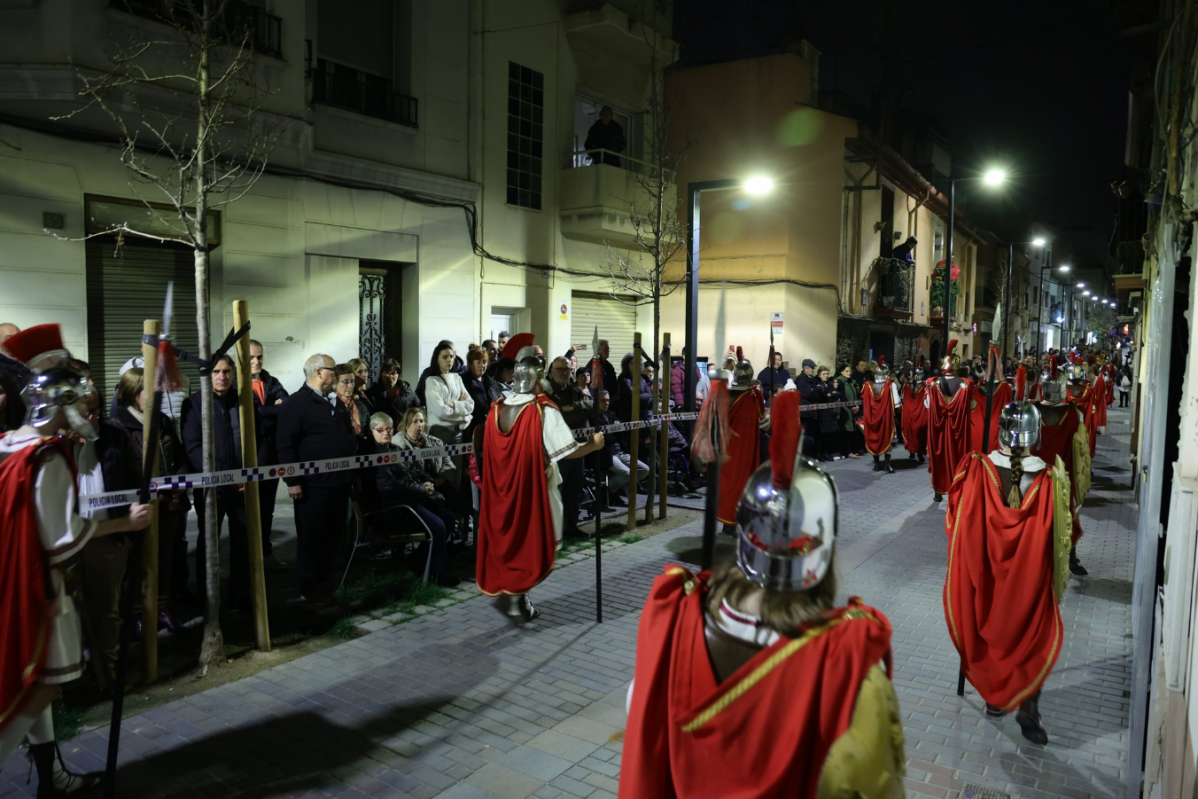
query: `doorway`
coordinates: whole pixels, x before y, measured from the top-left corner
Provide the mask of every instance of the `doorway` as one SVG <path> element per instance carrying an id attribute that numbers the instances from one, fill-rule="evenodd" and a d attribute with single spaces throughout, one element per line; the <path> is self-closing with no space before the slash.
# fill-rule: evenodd
<path id="1" fill-rule="evenodd" d="M 402 295 L 400 277 L 402 265 L 383 262 L 361 260 L 359 264 L 359 352 L 369 369 L 368 384 L 373 384 L 379 377 L 382 361 L 389 357 L 399 358 L 399 350 L 402 339 Z"/>

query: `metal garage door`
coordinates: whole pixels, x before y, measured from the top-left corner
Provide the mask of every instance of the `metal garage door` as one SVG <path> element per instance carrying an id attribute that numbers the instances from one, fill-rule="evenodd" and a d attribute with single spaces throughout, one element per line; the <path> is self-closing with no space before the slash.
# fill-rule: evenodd
<path id="1" fill-rule="evenodd" d="M 589 349 L 583 354 L 588 358 L 594 356 L 589 350 L 597 324 L 599 337 L 608 341 L 611 349 L 610 359 L 618 374 L 620 370 L 620 363 L 625 354 L 632 351 L 636 322 L 636 308 L 605 294 L 582 292 L 573 292 L 572 297 L 573 306 L 571 320 L 572 343 L 585 343 Z M 627 301 L 631 302 L 633 298 L 628 296 Z"/>
<path id="2" fill-rule="evenodd" d="M 168 280 L 175 283 L 171 339 L 179 348 L 191 353 L 199 353 L 195 297 L 194 256 L 191 250 L 172 245 L 125 244 L 117 248 L 112 238 L 100 237 L 87 242 L 87 288 L 89 361 L 92 367 L 94 380 L 106 407 L 118 382 L 120 368 L 128 359 L 140 355 L 144 320 L 162 318 Z M 179 361 L 180 370 L 187 392 L 198 390 L 198 371 L 193 364 Z"/>

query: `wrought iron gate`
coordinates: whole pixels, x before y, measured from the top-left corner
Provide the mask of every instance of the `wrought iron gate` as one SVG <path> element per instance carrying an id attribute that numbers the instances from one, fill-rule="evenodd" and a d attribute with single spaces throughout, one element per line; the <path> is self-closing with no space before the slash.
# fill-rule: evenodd
<path id="1" fill-rule="evenodd" d="M 381 364 L 387 345 L 385 332 L 384 311 L 386 300 L 386 276 L 382 274 L 359 274 L 360 357 L 368 364 L 370 384 L 379 379 Z"/>

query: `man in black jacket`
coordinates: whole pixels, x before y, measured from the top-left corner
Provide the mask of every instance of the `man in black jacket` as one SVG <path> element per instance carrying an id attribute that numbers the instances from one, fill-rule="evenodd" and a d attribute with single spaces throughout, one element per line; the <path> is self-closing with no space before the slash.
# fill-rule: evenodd
<path id="1" fill-rule="evenodd" d="M 598 345 L 597 357 L 599 358 L 602 381 L 602 386 L 591 386 L 592 390 L 598 388 L 606 389 L 613 400 L 618 396 L 619 387 L 617 381 L 617 375 L 614 367 L 610 362 L 610 346 L 608 340 L 599 340 Z"/>
<path id="2" fill-rule="evenodd" d="M 213 392 L 213 442 L 214 470 L 219 471 L 238 469 L 242 467 L 240 421 L 237 394 L 234 389 L 234 366 L 231 358 L 225 355 L 213 363 L 211 373 Z M 217 535 L 219 540 L 221 522 L 228 517 L 230 545 L 229 607 L 247 611 L 251 601 L 244 484 L 217 487 Z M 185 401 L 182 408 L 182 436 L 191 472 L 203 472 L 202 396 L 197 391 Z M 195 492 L 195 505 L 198 527 L 196 578 L 198 592 L 204 593 L 206 579 L 205 490 L 197 488 Z M 261 455 L 261 437 L 259 429 L 255 426 L 255 447 Z"/>
<path id="3" fill-rule="evenodd" d="M 815 373 L 816 363 L 810 359 L 803 359 L 802 364 L 802 371 L 794 380 L 801 397 L 800 414 L 803 433 L 803 438 L 810 442 L 801 447 L 804 453 L 814 457 L 818 451 L 818 442 L 820 431 L 819 410 L 804 410 L 803 406 L 821 403 L 823 394 L 819 380 Z"/>
<path id="4" fill-rule="evenodd" d="M 278 412 L 283 402 L 289 395 L 279 380 L 268 373 L 264 368 L 264 346 L 256 340 L 250 340 L 250 367 L 254 400 L 262 445 L 259 451 L 259 466 L 278 465 L 276 438 Z M 267 570 L 278 571 L 286 570 L 290 566 L 274 557 L 271 533 L 279 480 L 262 480 L 259 490 L 262 524 L 262 545 L 264 566 Z"/>
<path id="5" fill-rule="evenodd" d="M 548 379 L 541 381 L 546 395 L 556 403 L 568 427 L 572 430 L 587 428 L 593 408 L 593 398 L 584 394 L 570 379 L 572 371 L 567 358 L 560 357 L 553 360 L 548 371 Z M 563 505 L 564 535 L 571 536 L 585 535 L 578 530 L 579 507 L 584 483 L 584 460 L 579 458 L 559 461 L 558 465 L 561 477 L 560 489 Z"/>
<path id="6" fill-rule="evenodd" d="M 340 458 L 352 459 L 356 452 L 356 442 L 348 412 L 342 403 L 330 400 L 328 396 L 335 382 L 334 359 L 324 353 L 310 356 L 304 365 L 305 385 L 283 402 L 278 419 L 277 438 L 278 455 L 282 463 Z M 298 563 L 303 598 L 316 605 L 328 605 L 333 597 L 321 587 L 327 576 L 346 517 L 352 472 L 347 470 L 319 474 L 287 476 L 288 494 L 294 500 L 297 535 Z"/>

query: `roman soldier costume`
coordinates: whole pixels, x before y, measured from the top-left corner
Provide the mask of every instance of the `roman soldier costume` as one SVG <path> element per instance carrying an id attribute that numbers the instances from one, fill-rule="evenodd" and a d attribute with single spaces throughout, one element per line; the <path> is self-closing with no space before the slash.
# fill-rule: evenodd
<path id="1" fill-rule="evenodd" d="M 93 391 L 84 375 L 69 366 L 70 355 L 63 345 L 58 325 L 39 325 L 12 336 L 4 347 L 29 368 L 33 377 L 22 393 L 28 407 L 25 427 L 0 437 L 0 506 L 7 516 L 4 536 L 0 536 L 0 626 L 7 636 L 0 650 L 0 767 L 28 734 L 31 758 L 38 769 L 38 797 L 66 796 L 97 785 L 100 774 L 74 775 L 63 769 L 54 736 L 50 706 L 38 713 L 29 706 L 39 686 L 57 686 L 80 677 L 84 669 L 80 615 L 67 588 L 67 571 L 99 528 L 97 522 L 79 516 L 75 466 L 72 449 L 57 434 L 62 417 L 78 435 L 93 441 L 99 433 L 87 419 L 87 399 Z"/>
<path id="2" fill-rule="evenodd" d="M 1038 457 L 1023 454 L 1035 445 L 1040 433 L 1039 412 L 1032 403 L 1015 401 L 1004 408 L 1001 414 L 999 451 L 969 454 L 951 488 L 945 529 L 948 537 L 948 568 L 943 592 L 945 615 L 951 638 L 960 655 L 965 676 L 986 702 L 986 714 L 998 717 L 1015 710 L 1024 738 L 1043 745 L 1049 740 L 1040 718 L 1038 703 L 1041 689 L 1060 653 L 1065 638 L 1059 606 L 1068 578 L 1066 563 L 1070 545 L 1070 482 L 1060 459 L 1050 468 Z"/>
<path id="3" fill-rule="evenodd" d="M 561 544 L 563 515 L 557 462 L 569 455 L 579 446 L 556 405 L 540 391 L 545 369 L 544 359 L 534 353 L 532 334 L 521 334 L 509 340 L 502 357 L 515 359 L 514 395 L 493 402 L 483 436 L 482 479 L 485 501 L 481 504 L 477 549 L 477 577 L 480 591 L 496 598 L 496 608 L 514 622 L 531 620 L 540 614 L 527 598 L 530 590 L 548 577 Z"/>
<path id="4" fill-rule="evenodd" d="M 940 502 L 948 491 L 959 464 L 971 448 L 972 380 L 952 375 L 954 361 L 959 364 L 959 358 L 952 354 L 957 342 L 954 338 L 949 345 L 949 355 L 945 358 L 941 375 L 928 380 L 925 401 L 928 411 L 928 442 L 929 468 L 935 501 Z"/>
<path id="5" fill-rule="evenodd" d="M 1096 394 L 1088 382 L 1085 364 L 1078 360 L 1071 354 L 1073 359 L 1068 368 L 1068 380 L 1066 401 L 1074 405 L 1081 411 L 1089 439 L 1089 452 L 1092 459 L 1096 451 L 1096 438 L 1098 431 L 1097 408 L 1098 403 Z"/>
<path id="6" fill-rule="evenodd" d="M 891 377 L 883 359 L 879 359 L 878 365 L 874 372 L 874 380 L 864 384 L 862 391 L 863 419 L 863 429 L 866 449 L 874 458 L 874 471 L 884 471 L 894 474 L 890 451 L 893 445 L 895 429 L 895 410 L 902 406 L 902 398 L 895 382 Z M 881 459 L 884 455 L 885 462 L 884 468 Z"/>
<path id="7" fill-rule="evenodd" d="M 743 358 L 743 350 L 738 346 L 736 350 L 737 362 L 733 371 L 728 414 L 729 437 L 726 448 L 727 460 L 721 467 L 717 518 L 724 526 L 724 533 L 734 534 L 736 508 L 747 481 L 761 462 L 760 430 L 768 426 L 763 393 L 755 380 L 752 364 Z"/>
<path id="8" fill-rule="evenodd" d="M 740 606 L 729 588 L 766 595 L 763 605 L 789 600 L 793 611 L 805 609 L 831 570 L 838 515 L 835 482 L 812 461 L 798 455 L 798 395 L 785 391 L 774 399 L 775 416 L 770 462 L 753 472 L 738 508 L 737 559 L 715 573 L 694 573 L 672 564 L 656 579 L 641 616 L 619 790 L 621 799 L 705 799 L 709 797 L 902 797 L 904 765 L 901 719 L 890 679 L 890 625 L 884 614 L 853 597 L 846 606 L 813 613 L 810 620 L 783 634 Z"/>
<path id="9" fill-rule="evenodd" d="M 1078 576 L 1089 574 L 1077 557 L 1076 546 L 1083 534 L 1077 509 L 1083 505 L 1091 480 L 1091 462 L 1088 433 L 1080 408 L 1067 401 L 1066 388 L 1062 381 L 1053 377 L 1056 368 L 1055 357 L 1050 364 L 1049 378 L 1044 385 L 1045 400 L 1038 405 L 1041 416 L 1041 437 L 1031 452 L 1048 463 L 1060 458 L 1070 479 L 1072 488 L 1072 545 L 1070 553 L 1070 572 Z"/>
<path id="10" fill-rule="evenodd" d="M 925 462 L 927 446 L 927 409 L 925 401 L 927 388 L 921 355 L 910 379 L 904 382 L 902 390 L 902 409 L 901 419 L 904 448 L 908 451 L 910 460 L 918 457 L 920 463 Z"/>

